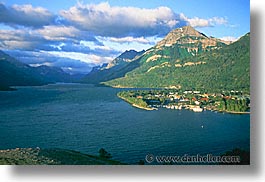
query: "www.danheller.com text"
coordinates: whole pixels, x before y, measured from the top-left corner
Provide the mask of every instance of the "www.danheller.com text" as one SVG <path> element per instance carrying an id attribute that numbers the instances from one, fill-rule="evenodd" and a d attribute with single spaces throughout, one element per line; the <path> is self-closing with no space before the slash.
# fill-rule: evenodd
<path id="1" fill-rule="evenodd" d="M 200 154 L 194 155 L 190 155 L 186 154 L 181 156 L 176 155 L 176 156 L 157 155 L 156 156 L 152 154 L 148 154 L 145 158 L 146 162 L 150 164 L 153 163 L 177 163 L 181 164 L 185 163 L 187 164 L 200 163 L 204 163 L 227 164 L 233 164 L 240 163 L 240 156 L 215 156 L 211 154 L 201 155 Z"/>

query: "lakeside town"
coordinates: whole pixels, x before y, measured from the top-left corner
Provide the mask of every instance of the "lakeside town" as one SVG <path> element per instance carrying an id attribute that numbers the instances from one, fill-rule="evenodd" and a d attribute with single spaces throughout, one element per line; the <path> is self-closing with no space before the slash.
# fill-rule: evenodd
<path id="1" fill-rule="evenodd" d="M 208 110 L 218 112 L 224 112 L 238 114 L 245 114 L 250 113 L 250 95 L 241 91 L 237 91 L 233 90 L 229 91 L 223 91 L 220 93 L 212 93 L 202 92 L 195 90 L 187 90 L 183 91 L 179 90 L 164 89 L 162 90 L 137 90 L 123 91 L 118 93 L 117 96 L 129 103 L 133 106 L 141 109 L 150 110 L 158 110 L 158 108 L 162 108 L 179 110 L 184 109 L 190 110 L 196 112 L 202 112 Z"/>

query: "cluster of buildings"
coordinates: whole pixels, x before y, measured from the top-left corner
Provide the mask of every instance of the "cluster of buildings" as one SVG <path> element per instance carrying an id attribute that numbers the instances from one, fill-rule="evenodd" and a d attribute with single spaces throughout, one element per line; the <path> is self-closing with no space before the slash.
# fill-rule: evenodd
<path id="1" fill-rule="evenodd" d="M 222 93 L 218 94 L 214 93 L 210 94 L 206 93 L 201 93 L 200 91 L 196 91 L 186 90 L 181 93 L 179 91 L 159 90 L 151 90 L 153 91 L 148 91 L 142 92 L 138 95 L 136 97 L 140 99 L 143 99 L 149 106 L 150 107 L 160 108 L 160 107 L 168 109 L 175 109 L 179 110 L 184 109 L 188 109 L 195 112 L 201 112 L 205 110 L 218 110 L 218 106 L 219 106 L 221 101 L 225 99 L 235 99 L 242 98 L 246 97 L 242 95 L 242 93 L 234 91 L 231 91 L 227 93 Z"/>

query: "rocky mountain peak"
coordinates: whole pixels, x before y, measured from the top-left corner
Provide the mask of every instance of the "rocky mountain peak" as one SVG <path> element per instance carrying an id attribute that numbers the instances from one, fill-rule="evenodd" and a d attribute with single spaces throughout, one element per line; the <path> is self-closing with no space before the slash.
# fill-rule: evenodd
<path id="1" fill-rule="evenodd" d="M 134 50 L 127 50 L 124 52 L 119 56 L 118 57 L 118 58 L 127 59 L 132 59 L 136 57 L 134 56 L 136 56 L 144 52 L 145 51 L 138 52 Z"/>
<path id="2" fill-rule="evenodd" d="M 133 61 L 137 56 L 139 56 L 145 52 L 144 50 L 143 50 L 139 52 L 138 52 L 134 50 L 127 50 L 124 52 L 119 56 L 113 60 L 107 65 L 106 69 L 108 69 L 114 66 L 116 66 L 124 63 Z"/>
<path id="3" fill-rule="evenodd" d="M 181 34 L 181 36 L 189 35 L 190 36 L 202 37 L 206 37 L 205 35 L 201 33 L 196 30 L 191 26 L 187 25 L 189 26 L 184 26 L 184 27 L 173 30 L 171 33 L 172 34 L 176 35 L 177 33 L 177 35 Z"/>
<path id="4" fill-rule="evenodd" d="M 213 47 L 217 46 L 217 43 L 222 41 L 220 41 L 215 38 L 208 37 L 202 33 L 196 30 L 191 26 L 183 26 L 185 27 L 178 28 L 168 33 L 166 37 L 157 44 L 157 48 L 164 47 L 169 47 L 175 44 L 183 45 L 188 44 L 195 44 L 199 43 L 201 44 L 203 49 L 209 47 Z"/>

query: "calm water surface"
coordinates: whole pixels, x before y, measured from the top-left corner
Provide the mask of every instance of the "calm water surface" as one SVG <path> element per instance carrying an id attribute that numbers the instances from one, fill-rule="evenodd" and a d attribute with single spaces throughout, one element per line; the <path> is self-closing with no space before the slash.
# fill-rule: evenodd
<path id="1" fill-rule="evenodd" d="M 150 153 L 156 155 L 163 155 L 204 154 L 211 153 L 217 155 L 231 149 L 238 148 L 249 150 L 250 146 L 250 115 L 242 115 L 215 113 L 208 111 L 197 113 L 185 110 L 173 110 L 161 109 L 157 111 L 147 111 L 138 109 L 119 99 L 115 94 L 121 89 L 116 89 L 105 87 L 95 87 L 91 85 L 71 84 L 57 84 L 38 87 L 19 87 L 17 91 L 9 92 L 0 92 L 0 149 L 23 147 L 61 148 L 70 149 L 97 155 L 100 148 L 104 148 L 113 155 L 113 158 L 124 162 L 132 163 L 136 163 Z"/>

